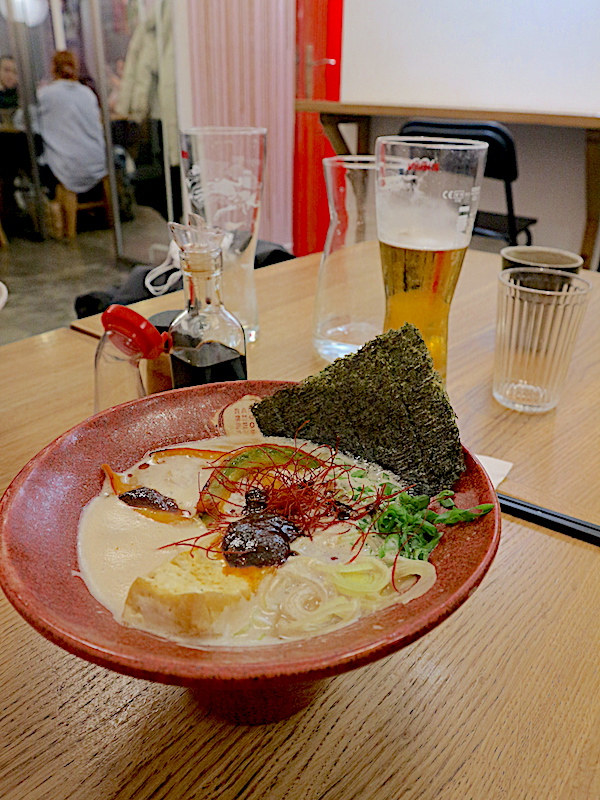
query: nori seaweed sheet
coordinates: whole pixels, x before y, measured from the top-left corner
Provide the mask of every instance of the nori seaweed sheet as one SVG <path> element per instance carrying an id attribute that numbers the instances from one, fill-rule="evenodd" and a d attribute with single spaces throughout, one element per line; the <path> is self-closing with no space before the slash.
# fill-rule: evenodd
<path id="1" fill-rule="evenodd" d="M 409 323 L 399 330 L 392 330 L 370 341 L 356 353 L 337 360 L 317 374 L 293 386 L 284 388 L 253 406 L 252 411 L 263 434 L 293 438 L 298 432 L 300 438 L 338 448 L 343 453 L 381 465 L 414 487 L 411 493 L 432 495 L 451 487 L 465 468 L 456 417 L 442 383 L 419 331 Z"/>

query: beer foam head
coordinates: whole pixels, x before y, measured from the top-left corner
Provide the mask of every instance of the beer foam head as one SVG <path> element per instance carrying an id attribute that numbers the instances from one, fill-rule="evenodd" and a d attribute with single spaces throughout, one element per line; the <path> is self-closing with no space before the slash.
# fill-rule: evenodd
<path id="1" fill-rule="evenodd" d="M 384 183 L 379 182 L 377 188 L 377 218 L 378 236 L 380 240 L 393 246 L 413 249 L 438 251 L 463 248 L 469 245 L 475 209 L 465 200 L 458 203 L 454 197 L 445 196 L 441 194 L 428 194 L 420 190 L 418 182 L 409 183 L 401 176 L 387 176 Z"/>

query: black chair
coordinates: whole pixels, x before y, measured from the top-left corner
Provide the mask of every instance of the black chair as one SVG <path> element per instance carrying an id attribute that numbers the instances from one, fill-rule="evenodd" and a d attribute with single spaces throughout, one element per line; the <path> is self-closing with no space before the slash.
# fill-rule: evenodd
<path id="1" fill-rule="evenodd" d="M 518 176 L 516 153 L 513 137 L 507 128 L 496 122 L 426 119 L 413 119 L 404 124 L 400 131 L 400 135 L 482 140 L 489 145 L 485 169 L 485 177 L 502 181 L 505 187 L 507 214 L 478 211 L 472 234 L 504 240 L 511 245 L 516 245 L 519 234 L 524 233 L 526 237 L 526 244 L 531 246 L 532 238 L 529 228 L 538 221 L 532 218 L 515 216 L 512 192 L 512 183 Z"/>

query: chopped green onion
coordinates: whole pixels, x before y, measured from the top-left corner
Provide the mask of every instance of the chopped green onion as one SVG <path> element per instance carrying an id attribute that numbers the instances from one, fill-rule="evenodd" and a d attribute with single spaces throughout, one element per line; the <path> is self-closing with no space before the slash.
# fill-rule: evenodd
<path id="1" fill-rule="evenodd" d="M 482 504 L 469 509 L 457 508 L 454 501 L 454 492 L 446 489 L 431 499 L 426 495 L 414 496 L 402 491 L 392 483 L 386 482 L 381 484 L 385 497 L 390 499 L 374 516 L 368 516 L 359 521 L 358 526 L 363 531 L 368 531 L 380 535 L 384 540 L 376 554 L 381 558 L 393 558 L 397 555 L 414 559 L 427 560 L 430 554 L 440 541 L 443 532 L 437 525 L 449 525 L 476 520 L 493 509 L 493 504 Z M 434 501 L 438 502 L 445 510 L 438 513 L 428 507 Z"/>

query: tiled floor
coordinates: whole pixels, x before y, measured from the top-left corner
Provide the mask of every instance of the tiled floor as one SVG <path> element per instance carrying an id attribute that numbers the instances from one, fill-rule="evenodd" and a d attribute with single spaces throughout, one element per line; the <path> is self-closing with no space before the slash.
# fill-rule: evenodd
<path id="1" fill-rule="evenodd" d="M 74 300 L 80 294 L 122 284 L 131 268 L 129 264 L 117 262 L 111 230 L 81 232 L 72 243 L 55 241 L 35 242 L 23 239 L 13 239 L 8 247 L 0 248 L 0 280 L 8 286 L 9 295 L 7 303 L 0 313 L 0 345 L 67 325 L 75 318 Z M 169 237 L 166 222 L 156 211 L 147 207 L 138 207 L 134 220 L 123 224 L 124 255 L 134 263 L 150 263 L 149 250 L 153 244 L 168 245 Z M 152 263 L 160 263 L 162 256 L 158 251 Z"/>

